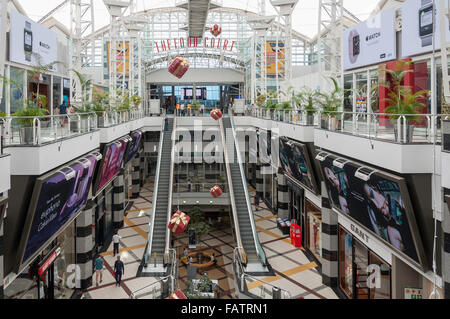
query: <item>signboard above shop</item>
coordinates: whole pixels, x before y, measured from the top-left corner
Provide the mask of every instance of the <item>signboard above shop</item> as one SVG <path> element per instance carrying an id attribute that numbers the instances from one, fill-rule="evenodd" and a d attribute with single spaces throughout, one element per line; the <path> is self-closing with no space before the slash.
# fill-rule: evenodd
<path id="1" fill-rule="evenodd" d="M 375 16 L 355 26 L 351 27 L 344 31 L 343 45 L 344 47 L 344 69 L 347 70 L 384 62 L 397 59 L 396 41 L 395 20 L 395 9 L 391 8 L 386 10 Z"/>
<path id="2" fill-rule="evenodd" d="M 11 28 L 10 33 L 10 61 L 31 66 L 42 66 L 49 65 L 57 61 L 57 37 L 56 33 L 46 28 L 14 10 L 11 10 L 10 17 L 10 24 Z"/>

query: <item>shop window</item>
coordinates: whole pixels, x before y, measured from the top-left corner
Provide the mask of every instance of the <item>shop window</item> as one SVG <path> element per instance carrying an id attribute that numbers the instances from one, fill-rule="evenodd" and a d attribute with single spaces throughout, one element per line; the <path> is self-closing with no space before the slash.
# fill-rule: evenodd
<path id="1" fill-rule="evenodd" d="M 379 92 L 378 87 L 379 83 L 378 79 L 379 75 L 378 70 L 374 70 L 370 71 L 370 77 L 371 89 L 369 93 L 370 95 L 370 105 L 367 106 L 370 107 L 369 112 L 376 113 L 380 112 L 379 111 Z"/>
<path id="2" fill-rule="evenodd" d="M 62 103 L 63 102 L 61 94 L 61 83 L 62 79 L 59 77 L 54 77 L 53 80 L 53 102 L 52 106 L 54 110 L 54 113 L 52 114 L 57 114 L 57 112 L 55 112 L 55 109 L 59 107 Z"/>
<path id="3" fill-rule="evenodd" d="M 340 227 L 339 232 L 339 285 L 342 290 L 349 298 L 353 298 L 353 245 L 352 236 Z"/>
<path id="4" fill-rule="evenodd" d="M 64 232 L 57 237 L 58 244 L 61 248 L 61 255 L 55 260 L 54 277 L 54 295 L 56 299 L 67 299 L 72 296 L 75 282 L 70 275 L 75 272 L 75 267 L 71 266 L 76 264 L 75 255 L 75 221 L 70 226 L 65 229 Z"/>
<path id="5" fill-rule="evenodd" d="M 361 72 L 356 74 L 356 112 L 362 113 L 366 113 L 367 111 L 367 97 L 368 91 L 367 72 Z"/>
<path id="6" fill-rule="evenodd" d="M 10 78 L 11 82 L 10 87 L 10 113 L 12 114 L 24 107 L 24 98 L 23 94 L 24 80 L 24 74 L 25 70 L 13 67 L 10 67 Z"/>
<path id="7" fill-rule="evenodd" d="M 344 87 L 345 91 L 344 100 L 344 111 L 347 112 L 353 112 L 353 95 L 351 90 L 353 89 L 353 74 L 348 74 L 344 75 Z"/>
<path id="8" fill-rule="evenodd" d="M 367 284 L 368 275 L 367 271 L 369 263 L 368 256 L 368 249 L 358 241 L 354 239 L 354 258 L 355 280 L 355 289 L 356 287 L 355 294 L 357 299 L 369 299 L 369 288 Z"/>
<path id="9" fill-rule="evenodd" d="M 316 258 L 320 261 L 322 257 L 321 241 L 322 225 L 322 217 L 321 210 L 314 205 L 308 200 L 306 200 L 306 204 L 307 224 L 308 222 L 307 231 L 307 248 L 313 253 Z"/>
<path id="10" fill-rule="evenodd" d="M 378 265 L 380 268 L 380 274 L 379 287 L 375 287 L 370 289 L 370 299 L 391 299 L 391 269 L 389 265 L 384 262 L 377 256 L 371 252 L 370 255 L 370 265 Z"/>

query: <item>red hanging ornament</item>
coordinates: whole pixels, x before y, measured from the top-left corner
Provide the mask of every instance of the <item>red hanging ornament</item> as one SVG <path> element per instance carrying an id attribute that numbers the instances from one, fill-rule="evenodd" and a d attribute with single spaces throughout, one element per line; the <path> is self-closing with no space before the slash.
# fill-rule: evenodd
<path id="1" fill-rule="evenodd" d="M 210 114 L 213 119 L 217 121 L 218 120 L 223 117 L 223 116 L 222 112 L 219 109 L 215 109 L 211 111 Z"/>
<path id="2" fill-rule="evenodd" d="M 180 79 L 181 79 L 188 70 L 189 68 L 189 62 L 188 60 L 181 57 L 182 56 L 177 56 L 170 64 L 168 68 L 168 71 L 175 76 Z"/>
<path id="3" fill-rule="evenodd" d="M 223 193 L 223 191 L 221 187 L 219 186 L 213 186 L 215 187 L 211 188 L 210 192 L 213 197 L 216 198 L 220 197 Z"/>
<path id="4" fill-rule="evenodd" d="M 190 217 L 183 212 L 179 211 L 177 211 L 172 217 L 169 223 L 168 227 L 174 234 L 179 235 L 183 233 L 189 223 Z"/>
<path id="5" fill-rule="evenodd" d="M 220 35 L 222 32 L 222 28 L 216 24 L 212 27 L 211 27 L 210 31 L 212 35 L 216 37 Z"/>

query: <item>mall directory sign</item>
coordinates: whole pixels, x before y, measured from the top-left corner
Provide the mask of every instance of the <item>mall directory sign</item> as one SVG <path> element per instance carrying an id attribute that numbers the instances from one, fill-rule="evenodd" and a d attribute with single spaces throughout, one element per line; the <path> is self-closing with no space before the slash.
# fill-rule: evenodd
<path id="1" fill-rule="evenodd" d="M 362 165 L 328 154 L 318 153 L 317 158 L 320 162 L 324 179 L 331 205 L 340 212 L 354 220 L 409 260 L 420 267 L 424 267 L 424 252 L 420 234 L 418 230 L 406 182 L 403 178 L 362 166 Z"/>
<path id="2" fill-rule="evenodd" d="M 106 145 L 103 152 L 102 156 L 103 156 L 96 174 L 96 179 L 95 184 L 93 188 L 93 195 L 95 196 L 104 189 L 111 180 L 119 173 L 122 166 L 125 154 L 128 144 L 130 138 L 128 136 L 119 140 Z"/>
<path id="3" fill-rule="evenodd" d="M 284 138 L 279 139 L 280 148 L 279 146 L 280 163 L 285 173 L 296 180 L 305 187 L 314 193 L 317 193 L 318 187 L 314 176 L 312 164 L 309 155 L 308 149 L 306 145 Z"/>
<path id="4" fill-rule="evenodd" d="M 30 66 L 40 66 L 49 65 L 57 61 L 58 61 L 57 48 L 57 38 L 56 33 L 35 22 L 31 19 L 23 15 L 12 9 L 10 13 L 10 34 L 9 38 L 10 44 L 10 61 Z"/>
<path id="5" fill-rule="evenodd" d="M 344 69 L 347 70 L 397 59 L 396 41 L 395 20 L 395 9 L 391 8 L 386 10 L 375 16 L 367 20 L 345 30 L 343 39 L 344 51 Z"/>
<path id="6" fill-rule="evenodd" d="M 143 134 L 142 131 L 138 130 L 136 131 L 135 131 L 130 134 L 131 138 L 131 140 L 129 144 L 128 145 L 128 149 L 125 158 L 124 164 L 126 164 L 135 157 L 139 149 Z"/>
<path id="7" fill-rule="evenodd" d="M 439 51 L 441 47 L 441 26 L 445 31 L 447 42 L 450 42 L 450 29 L 449 18 L 445 16 L 445 21 L 441 21 L 439 13 L 440 0 L 408 0 L 403 3 L 401 8 L 402 14 L 402 57 L 408 57 L 419 54 L 430 52 L 434 49 Z M 446 8 L 448 8 L 448 1 L 444 1 Z M 433 36 L 433 29 L 435 34 Z"/>
<path id="8" fill-rule="evenodd" d="M 35 183 L 22 238 L 20 245 L 20 259 L 18 265 L 19 272 L 23 270 L 22 268 L 57 236 L 59 231 L 64 229 L 76 216 L 79 211 L 84 207 L 87 201 L 94 171 L 96 166 L 97 158 L 97 154 L 91 154 L 64 167 L 38 178 Z"/>

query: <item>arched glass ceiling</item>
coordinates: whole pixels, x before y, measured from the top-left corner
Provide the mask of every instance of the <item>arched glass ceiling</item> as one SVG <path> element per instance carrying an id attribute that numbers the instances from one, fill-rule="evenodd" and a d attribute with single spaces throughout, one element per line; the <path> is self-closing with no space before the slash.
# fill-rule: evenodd
<path id="1" fill-rule="evenodd" d="M 294 12 L 293 29 L 311 38 L 317 34 L 318 6 L 318 0 L 300 0 Z M 64 0 L 46 0 L 44 7 L 41 1 L 31 0 L 18 0 L 30 17 L 36 21 L 60 4 Z M 377 5 L 378 1 L 344 0 L 344 6 L 362 20 L 366 19 Z M 236 8 L 259 13 L 258 0 L 222 0 L 223 6 L 226 7 Z M 109 24 L 109 14 L 102 0 L 94 0 L 96 29 L 99 29 Z M 137 0 L 137 11 L 157 8 L 174 6 L 176 0 Z M 69 18 L 70 14 L 68 6 L 66 6 L 54 14 L 55 18 L 68 27 L 69 27 Z M 269 15 L 275 14 L 275 11 L 271 5 L 270 0 L 266 0 L 266 14 Z"/>

